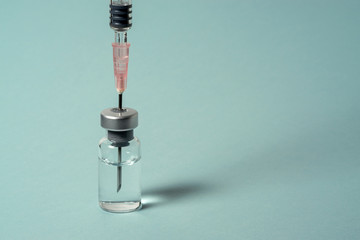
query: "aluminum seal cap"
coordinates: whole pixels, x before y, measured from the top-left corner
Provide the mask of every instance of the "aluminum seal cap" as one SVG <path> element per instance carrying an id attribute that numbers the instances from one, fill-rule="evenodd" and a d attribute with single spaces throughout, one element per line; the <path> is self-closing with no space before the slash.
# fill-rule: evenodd
<path id="1" fill-rule="evenodd" d="M 125 108 L 121 109 L 117 108 L 107 108 L 109 109 L 104 109 L 101 113 L 101 126 L 106 129 L 108 130 L 115 131 L 126 131 L 131 130 L 137 127 L 138 125 L 138 113 L 136 110 L 129 108 Z"/>

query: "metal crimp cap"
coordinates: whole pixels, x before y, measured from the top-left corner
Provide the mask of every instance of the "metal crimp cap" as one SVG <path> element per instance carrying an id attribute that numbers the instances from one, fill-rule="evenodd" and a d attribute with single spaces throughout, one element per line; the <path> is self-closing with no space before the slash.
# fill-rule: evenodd
<path id="1" fill-rule="evenodd" d="M 112 131 L 126 131 L 131 130 L 137 127 L 138 125 L 138 113 L 136 110 L 129 108 L 125 108 L 121 109 L 117 108 L 107 108 L 109 109 L 104 109 L 101 113 L 101 126 L 106 129 Z"/>

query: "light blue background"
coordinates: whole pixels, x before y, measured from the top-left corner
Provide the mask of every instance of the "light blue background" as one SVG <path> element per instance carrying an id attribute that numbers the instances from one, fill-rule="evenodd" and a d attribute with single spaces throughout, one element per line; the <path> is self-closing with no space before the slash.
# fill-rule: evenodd
<path id="1" fill-rule="evenodd" d="M 99 114 L 102 109 L 116 105 L 116 93 L 114 88 L 111 45 L 113 34 L 108 25 L 108 1 L 58 1 L 2 1 L 0 9 L 0 103 L 1 110 L 0 239 L 302 239 L 360 239 L 360 116 L 359 112 L 360 66 L 360 1 L 194 1 L 134 1 L 134 25 L 128 36 L 131 45 L 128 89 L 124 97 L 124 105 L 138 109 L 140 115 L 140 125 L 135 134 L 142 140 L 144 209 L 133 214 L 117 215 L 101 211 L 97 205 L 97 142 L 105 134 L 99 125 Z"/>

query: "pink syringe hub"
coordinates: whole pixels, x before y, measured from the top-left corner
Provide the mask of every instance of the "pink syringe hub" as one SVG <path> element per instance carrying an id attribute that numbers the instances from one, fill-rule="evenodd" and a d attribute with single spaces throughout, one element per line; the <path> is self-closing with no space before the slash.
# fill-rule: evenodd
<path id="1" fill-rule="evenodd" d="M 127 86 L 128 63 L 129 59 L 129 51 L 130 43 L 112 43 L 113 49 L 113 57 L 114 69 L 115 83 L 116 89 L 119 93 L 123 93 L 125 90 Z"/>

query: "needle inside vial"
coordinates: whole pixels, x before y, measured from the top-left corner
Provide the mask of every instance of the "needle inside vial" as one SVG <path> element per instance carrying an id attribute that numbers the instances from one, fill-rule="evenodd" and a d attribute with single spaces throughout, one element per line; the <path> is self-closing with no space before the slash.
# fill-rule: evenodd
<path id="1" fill-rule="evenodd" d="M 117 192 L 119 192 L 121 188 L 122 182 L 122 169 L 120 163 L 121 165 L 121 147 L 118 147 L 118 165 L 119 163 L 117 170 Z M 122 95 L 120 92 L 119 97 L 119 109 L 121 112 L 122 108 Z"/>
<path id="2" fill-rule="evenodd" d="M 119 192 L 121 188 L 122 182 L 122 168 L 119 166 L 118 165 L 117 172 L 117 192 Z M 118 163 L 121 164 L 121 147 L 118 147 Z"/>

